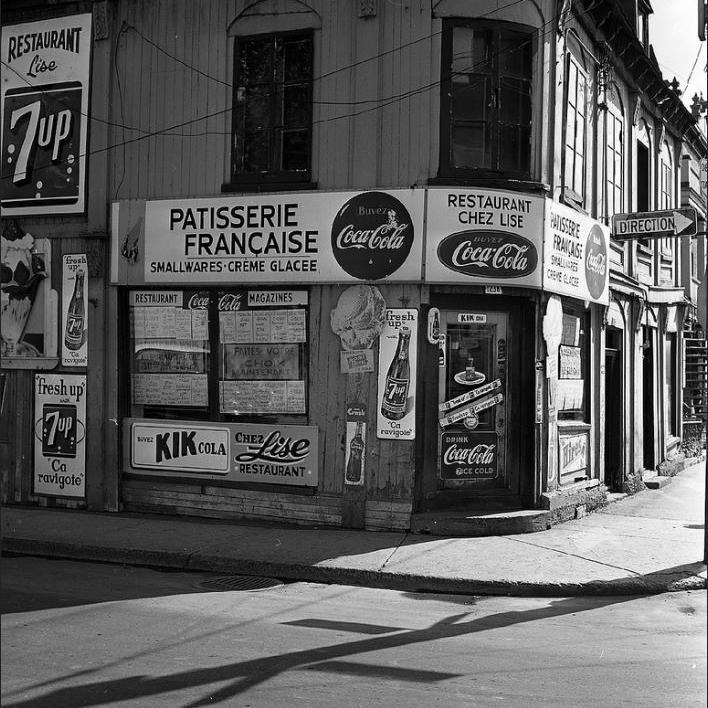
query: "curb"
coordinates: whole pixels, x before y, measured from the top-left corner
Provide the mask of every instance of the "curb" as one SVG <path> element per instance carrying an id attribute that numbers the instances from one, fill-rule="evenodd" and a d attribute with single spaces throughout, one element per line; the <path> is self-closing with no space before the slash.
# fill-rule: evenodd
<path id="1" fill-rule="evenodd" d="M 706 565 L 696 564 L 697 572 L 656 573 L 609 580 L 599 580 L 575 583 L 527 583 L 510 580 L 489 581 L 464 578 L 447 578 L 342 567 L 276 563 L 247 559 L 234 559 L 184 552 L 136 549 L 121 549 L 28 539 L 3 537 L 1 552 L 70 560 L 98 562 L 192 571 L 264 576 L 285 580 L 348 585 L 413 592 L 532 597 L 603 596 L 647 595 L 690 590 L 706 590 Z"/>

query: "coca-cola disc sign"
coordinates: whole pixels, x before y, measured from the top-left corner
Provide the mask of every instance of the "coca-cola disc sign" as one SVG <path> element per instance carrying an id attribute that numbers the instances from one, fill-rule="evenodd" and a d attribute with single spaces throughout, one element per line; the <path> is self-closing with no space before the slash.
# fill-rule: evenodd
<path id="1" fill-rule="evenodd" d="M 521 278 L 535 271 L 538 263 L 538 253 L 534 244 L 526 238 L 517 234 L 499 231 L 487 231 L 471 230 L 454 233 L 442 239 L 437 249 L 438 260 L 449 269 L 472 277 L 491 278 Z"/>
<path id="2" fill-rule="evenodd" d="M 383 192 L 373 191 L 359 194 L 348 200 L 341 208 L 333 220 L 331 238 L 334 257 L 343 270 L 353 277 L 365 280 L 378 280 L 390 276 L 404 263 L 410 253 L 414 238 L 414 227 L 409 212 L 403 204 L 393 196 Z"/>
<path id="3" fill-rule="evenodd" d="M 599 299 L 602 295 L 605 289 L 608 275 L 607 270 L 607 247 L 602 229 L 598 225 L 594 225 L 589 232 L 586 245 L 585 272 L 588 290 L 591 296 L 595 299 Z"/>

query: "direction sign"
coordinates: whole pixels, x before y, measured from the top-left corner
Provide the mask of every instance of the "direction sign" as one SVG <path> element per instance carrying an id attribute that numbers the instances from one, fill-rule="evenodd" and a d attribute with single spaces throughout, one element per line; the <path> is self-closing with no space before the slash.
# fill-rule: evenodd
<path id="1" fill-rule="evenodd" d="M 645 239 L 695 235 L 697 230 L 697 214 L 695 209 L 691 207 L 678 209 L 620 214 L 613 215 L 613 238 L 620 241 L 636 239 Z"/>

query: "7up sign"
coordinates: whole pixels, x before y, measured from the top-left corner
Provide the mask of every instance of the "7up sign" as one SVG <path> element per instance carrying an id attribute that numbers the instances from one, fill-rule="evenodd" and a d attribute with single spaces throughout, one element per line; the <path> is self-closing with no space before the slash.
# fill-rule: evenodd
<path id="1" fill-rule="evenodd" d="M 90 54 L 91 50 L 91 14 L 62 17 L 19 25 L 7 25 L 2 28 L 2 59 L 4 68 L 1 100 L 2 116 L 0 204 L 7 215 L 30 215 L 56 213 L 75 213 L 84 211 L 85 166 Z"/>

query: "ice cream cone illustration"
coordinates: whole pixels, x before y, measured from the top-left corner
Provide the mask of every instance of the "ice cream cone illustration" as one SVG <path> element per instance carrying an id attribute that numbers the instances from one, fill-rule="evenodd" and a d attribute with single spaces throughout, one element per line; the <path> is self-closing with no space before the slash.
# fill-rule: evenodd
<path id="1" fill-rule="evenodd" d="M 33 252 L 35 238 L 30 234 L 24 233 L 14 220 L 9 222 L 0 239 L 0 274 L 1 278 L 0 301 L 0 327 L 2 350 L 2 356 L 9 357 L 21 355 L 26 357 L 29 347 L 20 352 L 20 345 L 37 293 L 40 282 L 46 277 L 45 265 L 41 257 Z"/>
<path id="2" fill-rule="evenodd" d="M 345 350 L 361 350 L 371 348 L 373 343 L 380 334 L 383 328 L 386 304 L 384 299 L 377 287 L 366 285 L 355 285 L 344 290 L 339 299 L 336 308 L 332 310 L 330 318 L 332 330 L 338 335 Z"/>

